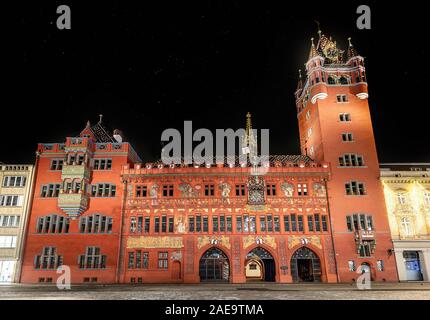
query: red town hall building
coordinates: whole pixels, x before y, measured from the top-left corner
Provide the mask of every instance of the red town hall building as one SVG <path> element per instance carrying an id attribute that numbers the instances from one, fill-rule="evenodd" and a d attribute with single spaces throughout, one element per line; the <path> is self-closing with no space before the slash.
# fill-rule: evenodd
<path id="1" fill-rule="evenodd" d="M 88 124 L 78 137 L 68 137 L 65 143 L 39 144 L 37 151 L 35 189 L 27 230 L 21 278 L 22 283 L 55 282 L 59 275 L 55 272 L 60 265 L 70 266 L 72 283 L 196 283 L 206 281 L 241 283 L 248 281 L 305 282 L 351 282 L 359 276 L 357 269 L 368 271 L 374 281 L 397 281 L 397 276 L 383 192 L 379 179 L 379 167 L 370 116 L 364 63 L 351 44 L 346 52 L 339 50 L 335 42 L 320 32 L 317 45 L 312 44 L 304 79 L 300 76 L 296 97 L 302 155 L 270 156 L 267 175 L 252 175 L 250 163 L 218 163 L 213 165 L 142 163 L 130 144 L 123 141 L 122 134 L 117 129 L 111 135 L 101 120 L 95 125 Z M 250 138 L 251 118 L 247 115 L 247 137 Z"/>

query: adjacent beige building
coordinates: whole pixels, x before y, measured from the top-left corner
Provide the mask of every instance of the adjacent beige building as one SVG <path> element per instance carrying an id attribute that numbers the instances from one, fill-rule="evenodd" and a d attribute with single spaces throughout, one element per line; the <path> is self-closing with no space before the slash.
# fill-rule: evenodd
<path id="1" fill-rule="evenodd" d="M 430 281 L 430 163 L 389 163 L 380 165 L 381 171 L 381 179 L 384 187 L 388 216 L 392 235 L 394 252 L 400 281 Z"/>
<path id="2" fill-rule="evenodd" d="M 22 252 L 26 222 L 29 209 L 32 190 L 33 170 L 33 165 L 12 165 L 0 163 L 0 283 L 16 282 L 19 278 Z"/>

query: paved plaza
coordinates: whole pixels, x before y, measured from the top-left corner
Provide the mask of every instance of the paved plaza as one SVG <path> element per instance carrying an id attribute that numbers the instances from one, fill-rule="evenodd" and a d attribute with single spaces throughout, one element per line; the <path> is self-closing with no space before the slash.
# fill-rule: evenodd
<path id="1" fill-rule="evenodd" d="M 166 299 L 183 300 L 201 299 L 206 300 L 221 300 L 225 299 L 232 300 L 255 299 L 272 300 L 302 300 L 306 299 L 315 300 L 378 300 L 382 299 L 397 300 L 430 300 L 430 283 L 378 283 L 372 284 L 371 290 L 358 290 L 354 284 L 284 284 L 249 283 L 240 285 L 226 284 L 171 285 L 78 285 L 72 286 L 71 290 L 58 290 L 55 285 L 28 285 L 16 284 L 0 285 L 0 300 L 16 299 L 47 300 L 152 300 Z"/>

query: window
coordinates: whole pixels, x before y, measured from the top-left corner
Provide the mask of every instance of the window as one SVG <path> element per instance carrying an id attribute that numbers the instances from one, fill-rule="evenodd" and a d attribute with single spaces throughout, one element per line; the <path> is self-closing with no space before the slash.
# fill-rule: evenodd
<path id="1" fill-rule="evenodd" d="M 298 187 L 298 195 L 301 196 L 306 196 L 308 195 L 307 184 L 298 184 L 297 189 Z"/>
<path id="2" fill-rule="evenodd" d="M 160 231 L 160 217 L 155 217 L 154 220 L 154 231 L 155 233 L 159 233 Z"/>
<path id="3" fill-rule="evenodd" d="M 174 192 L 173 185 L 163 185 L 163 189 L 162 187 L 163 193 L 163 197 L 172 197 L 174 196 Z"/>
<path id="4" fill-rule="evenodd" d="M 113 218 L 98 214 L 93 214 L 93 215 L 82 217 L 81 216 L 79 224 L 80 228 L 80 233 L 112 233 Z M 136 226 L 134 220 L 134 229 Z"/>
<path id="5" fill-rule="evenodd" d="M 57 255 L 56 248 L 54 247 L 44 247 L 41 255 L 36 255 L 34 261 L 34 265 L 35 269 L 45 269 L 43 270 L 52 269 L 56 269 L 63 264 L 63 257 L 59 255 Z"/>
<path id="6" fill-rule="evenodd" d="M 359 245 L 359 253 L 360 257 L 370 257 L 371 255 L 371 243 L 368 241 L 366 241 Z"/>
<path id="7" fill-rule="evenodd" d="M 310 111 L 309 109 L 306 113 L 306 119 L 307 121 L 310 120 L 311 114 L 310 116 Z"/>
<path id="8" fill-rule="evenodd" d="M 138 217 L 137 230 L 138 233 L 142 233 L 143 222 L 143 218 L 144 217 L 140 216 Z"/>
<path id="9" fill-rule="evenodd" d="M 430 205 L 430 192 L 426 192 L 425 191 L 424 196 L 425 203 Z"/>
<path id="10" fill-rule="evenodd" d="M 0 236 L 0 248 L 14 248 L 16 247 L 16 243 L 17 237 L 15 236 Z"/>
<path id="11" fill-rule="evenodd" d="M 323 232 L 327 232 L 328 230 L 327 217 L 326 215 L 322 215 L 321 217 L 322 229 Z"/>
<path id="12" fill-rule="evenodd" d="M 335 79 L 334 78 L 329 76 L 328 79 L 328 84 L 330 85 L 334 85 L 335 83 Z"/>
<path id="13" fill-rule="evenodd" d="M 215 187 L 214 184 L 206 184 L 205 187 L 205 196 L 214 196 L 215 191 Z"/>
<path id="14" fill-rule="evenodd" d="M 308 227 L 308 231 L 313 232 L 314 230 L 313 217 L 312 215 L 308 215 L 307 217 Z"/>
<path id="15" fill-rule="evenodd" d="M 285 232 L 289 232 L 290 230 L 290 220 L 288 215 L 284 215 L 284 230 Z"/>
<path id="16" fill-rule="evenodd" d="M 274 184 L 267 184 L 266 186 L 267 196 L 276 196 L 276 185 Z"/>
<path id="17" fill-rule="evenodd" d="M 144 220 L 144 231 L 145 233 L 149 233 L 150 231 L 150 217 L 145 217 Z"/>
<path id="18" fill-rule="evenodd" d="M 402 217 L 401 220 L 401 228 L 403 232 L 404 236 L 412 236 L 413 234 L 413 232 L 411 222 L 409 217 Z"/>
<path id="19" fill-rule="evenodd" d="M 4 216 L 0 216 L 0 227 L 19 227 L 20 220 L 20 216 L 18 215 L 6 215 Z"/>
<path id="20" fill-rule="evenodd" d="M 345 184 L 345 190 L 347 195 L 364 195 L 366 194 L 364 184 L 356 181 L 352 181 Z"/>
<path id="21" fill-rule="evenodd" d="M 92 184 L 91 195 L 93 197 L 115 197 L 116 193 L 116 187 L 114 184 L 100 183 L 99 184 L 93 185 Z"/>
<path id="22" fill-rule="evenodd" d="M 292 232 L 296 232 L 297 230 L 297 225 L 296 214 L 291 214 L 291 230 Z"/>
<path id="23" fill-rule="evenodd" d="M 384 271 L 384 265 L 383 260 L 377 260 L 376 267 L 377 265 L 377 271 Z"/>
<path id="24" fill-rule="evenodd" d="M 347 95 L 343 94 L 339 95 L 337 95 L 337 102 L 340 103 L 348 102 Z"/>
<path id="25" fill-rule="evenodd" d="M 279 216 L 274 216 L 274 231 L 276 232 L 280 232 L 280 220 Z"/>
<path id="26" fill-rule="evenodd" d="M 196 215 L 196 226 L 195 231 L 197 232 L 201 232 L 201 226 L 202 222 L 201 215 Z"/>
<path id="27" fill-rule="evenodd" d="M 54 159 L 50 161 L 52 162 L 51 163 L 50 170 L 57 171 L 61 171 L 63 167 L 64 160 L 62 159 Z"/>
<path id="28" fill-rule="evenodd" d="M 347 85 L 348 83 L 348 78 L 347 78 L 343 76 L 341 76 L 339 80 L 340 84 L 343 85 Z"/>
<path id="29" fill-rule="evenodd" d="M 309 150 L 310 155 L 313 156 L 314 154 L 314 148 L 312 145 Z"/>
<path id="30" fill-rule="evenodd" d="M 407 200 L 407 195 L 404 193 L 397 193 L 397 199 L 399 204 L 406 204 Z"/>
<path id="31" fill-rule="evenodd" d="M 173 233 L 174 231 L 174 219 L 173 217 L 169 217 L 168 226 L 168 231 L 169 233 Z"/>
<path id="32" fill-rule="evenodd" d="M 345 167 L 360 167 L 364 165 L 363 157 L 361 155 L 351 154 L 346 154 L 340 157 L 339 158 L 339 165 Z"/>
<path id="33" fill-rule="evenodd" d="M 303 232 L 304 231 L 303 224 L 303 215 L 299 215 L 297 216 L 298 222 L 298 230 L 299 232 Z"/>
<path id="34" fill-rule="evenodd" d="M 106 255 L 102 255 L 100 252 L 100 248 L 98 247 L 87 247 L 85 254 L 79 256 L 79 267 L 82 269 L 105 269 L 106 267 Z"/>
<path id="35" fill-rule="evenodd" d="M 167 218 L 166 216 L 162 216 L 161 219 L 161 232 L 165 233 L 167 230 Z"/>
<path id="36" fill-rule="evenodd" d="M 36 228 L 37 228 L 36 232 L 39 233 L 68 233 L 69 229 L 70 221 L 70 219 L 71 218 L 54 214 L 53 215 L 49 215 L 41 217 L 38 218 L 38 220 Z"/>
<path id="37" fill-rule="evenodd" d="M 232 232 L 232 218 L 231 216 L 227 216 L 226 219 L 226 231 L 228 232 Z"/>
<path id="38" fill-rule="evenodd" d="M 242 221 L 242 217 L 240 216 L 236 216 L 236 231 L 238 232 L 242 232 L 243 230 Z"/>
<path id="39" fill-rule="evenodd" d="M 0 195 L 0 206 L 7 207 L 21 207 L 22 205 L 23 196 L 13 195 Z"/>
<path id="40" fill-rule="evenodd" d="M 371 215 L 365 214 L 354 214 L 351 216 L 347 216 L 346 219 L 347 227 L 348 231 L 352 232 L 353 231 L 357 231 L 361 230 L 370 231 L 374 229 L 373 222 L 373 218 Z"/>
<path id="41" fill-rule="evenodd" d="M 128 255 L 128 269 L 148 269 L 149 263 L 149 253 L 147 252 L 143 252 L 140 250 L 135 250 L 137 251 L 129 252 Z"/>
<path id="42" fill-rule="evenodd" d="M 356 271 L 356 267 L 355 262 L 354 260 L 349 260 L 348 263 L 349 271 L 353 271 L 352 272 Z"/>
<path id="43" fill-rule="evenodd" d="M 189 219 L 189 232 L 194 232 L 195 228 L 195 221 L 194 216 L 190 216 Z"/>
<path id="44" fill-rule="evenodd" d="M 309 138 L 312 134 L 312 128 L 309 128 L 307 132 L 307 137 Z"/>
<path id="45" fill-rule="evenodd" d="M 265 232 L 266 230 L 266 217 L 264 216 L 260 216 L 260 230 L 261 232 Z"/>
<path id="46" fill-rule="evenodd" d="M 339 120 L 342 122 L 349 122 L 351 121 L 351 117 L 349 113 L 343 113 L 339 114 Z"/>
<path id="47" fill-rule="evenodd" d="M 147 186 L 145 185 L 137 185 L 135 189 L 135 196 L 138 197 L 147 197 L 148 194 L 147 190 Z"/>
<path id="48" fill-rule="evenodd" d="M 3 179 L 3 187 L 24 187 L 26 182 L 26 177 L 24 176 L 5 176 Z"/>
<path id="49" fill-rule="evenodd" d="M 245 184 L 237 184 L 235 187 L 236 192 L 236 196 L 245 196 Z"/>
<path id="50" fill-rule="evenodd" d="M 59 184 L 49 184 L 47 185 L 43 185 L 41 189 L 41 197 L 45 198 L 58 197 L 60 191 L 61 185 Z"/>
<path id="51" fill-rule="evenodd" d="M 351 133 L 342 133 L 342 141 L 345 142 L 350 142 L 354 141 L 353 138 L 353 134 Z"/>
<path id="52" fill-rule="evenodd" d="M 93 168 L 95 170 L 111 170 L 112 166 L 112 159 L 94 159 L 94 163 Z"/>
<path id="53" fill-rule="evenodd" d="M 168 269 L 168 252 L 159 252 L 158 255 L 158 268 L 161 269 Z"/>

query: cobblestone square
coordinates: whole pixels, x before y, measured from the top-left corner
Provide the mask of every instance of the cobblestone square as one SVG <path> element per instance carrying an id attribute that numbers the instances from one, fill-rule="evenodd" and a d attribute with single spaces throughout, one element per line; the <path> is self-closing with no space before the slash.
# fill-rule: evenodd
<path id="1" fill-rule="evenodd" d="M 347 300 L 430 300 L 430 283 L 424 283 L 372 284 L 372 290 L 358 290 L 354 284 L 281 284 L 249 283 L 244 285 L 222 284 L 175 285 L 112 285 L 72 286 L 71 290 L 58 290 L 55 285 L 0 285 L 0 300 L 121 300 L 242 300 Z"/>

